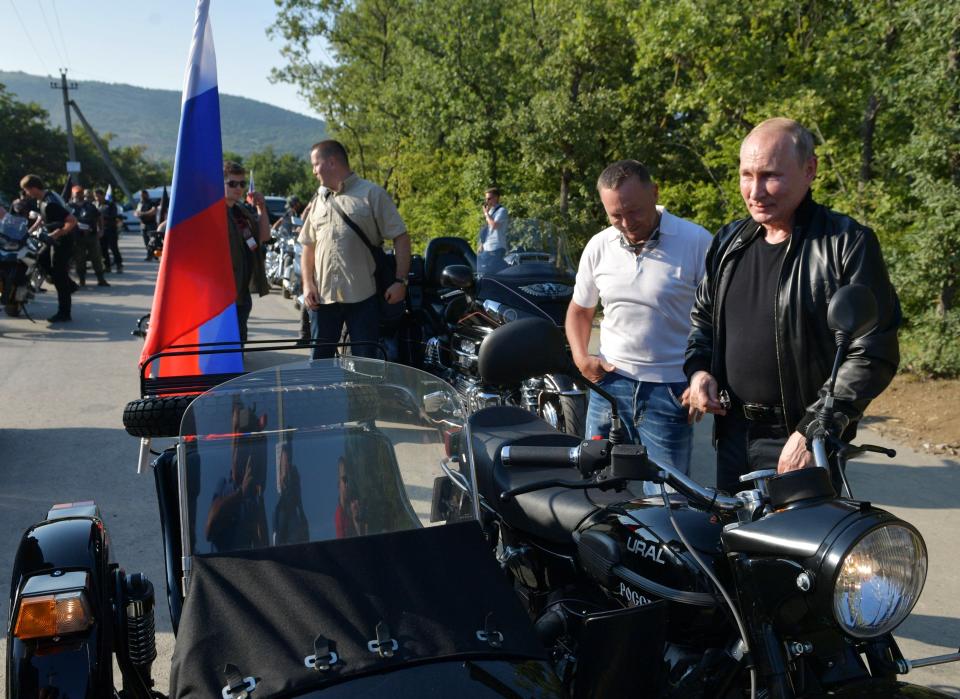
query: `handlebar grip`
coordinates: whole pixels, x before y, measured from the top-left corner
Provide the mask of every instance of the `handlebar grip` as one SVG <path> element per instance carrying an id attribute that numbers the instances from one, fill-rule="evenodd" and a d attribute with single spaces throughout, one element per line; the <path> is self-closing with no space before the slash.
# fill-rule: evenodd
<path id="1" fill-rule="evenodd" d="M 504 465 L 529 465 L 576 466 L 579 460 L 579 445 L 574 447 L 540 446 L 504 446 L 501 450 L 501 460 Z"/>

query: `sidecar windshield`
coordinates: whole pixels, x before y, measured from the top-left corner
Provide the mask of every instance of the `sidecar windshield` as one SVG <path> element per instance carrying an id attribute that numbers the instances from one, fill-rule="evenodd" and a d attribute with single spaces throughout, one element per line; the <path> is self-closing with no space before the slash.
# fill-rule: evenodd
<path id="1" fill-rule="evenodd" d="M 448 384 L 419 370 L 375 360 L 350 357 L 288 364 L 251 373 L 225 383 L 195 398 L 183 417 L 178 453 L 184 555 L 221 553 L 324 540 L 363 536 L 440 525 L 476 517 L 473 477 L 467 465 L 451 460 L 464 425 L 464 411 L 458 396 Z"/>

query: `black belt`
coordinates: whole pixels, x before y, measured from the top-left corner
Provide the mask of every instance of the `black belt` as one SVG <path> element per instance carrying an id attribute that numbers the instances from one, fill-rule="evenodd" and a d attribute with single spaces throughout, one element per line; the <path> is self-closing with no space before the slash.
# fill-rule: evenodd
<path id="1" fill-rule="evenodd" d="M 753 403 L 743 403 L 742 408 L 745 418 L 751 421 L 766 424 L 782 425 L 785 424 L 783 409 L 779 406 L 771 406 Z"/>

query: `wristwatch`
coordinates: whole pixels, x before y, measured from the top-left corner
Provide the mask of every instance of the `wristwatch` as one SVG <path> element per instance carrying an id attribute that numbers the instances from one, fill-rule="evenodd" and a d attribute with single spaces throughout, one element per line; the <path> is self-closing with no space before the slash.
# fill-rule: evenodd
<path id="1" fill-rule="evenodd" d="M 399 283 L 406 287 L 408 286 L 408 280 L 397 277 L 395 280 L 396 283 Z"/>

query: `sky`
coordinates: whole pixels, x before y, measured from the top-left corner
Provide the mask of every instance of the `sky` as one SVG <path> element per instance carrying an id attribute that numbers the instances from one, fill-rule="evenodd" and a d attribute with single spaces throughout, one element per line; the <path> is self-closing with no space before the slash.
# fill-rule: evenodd
<path id="1" fill-rule="evenodd" d="M 0 48 L 0 69 L 59 77 L 59 68 L 67 66 L 69 78 L 82 84 L 84 80 L 120 83 L 152 88 L 182 90 L 184 72 L 193 30 L 196 3 L 192 0 L 94 0 L 86 3 L 73 0 L 0 0 L 0 12 L 5 19 Z M 321 117 L 298 95 L 294 85 L 269 83 L 270 68 L 283 66 L 279 40 L 270 40 L 265 33 L 276 17 L 274 0 L 212 0 L 210 13 L 218 68 L 219 93 L 251 98 L 313 117 Z"/>

